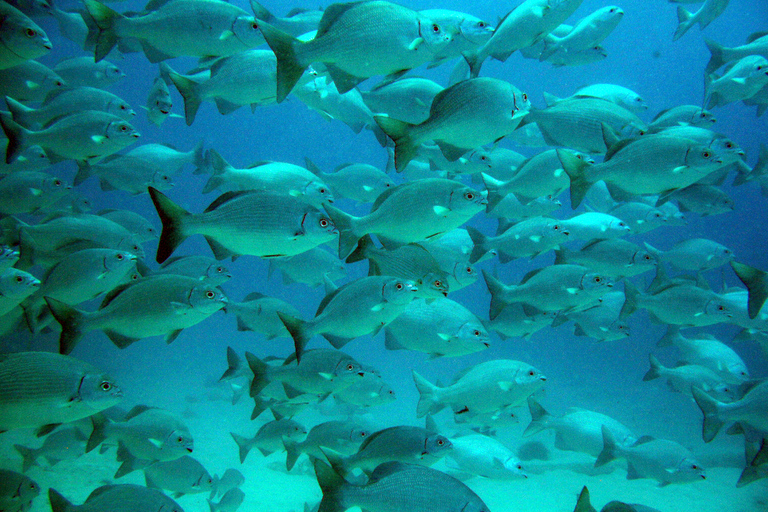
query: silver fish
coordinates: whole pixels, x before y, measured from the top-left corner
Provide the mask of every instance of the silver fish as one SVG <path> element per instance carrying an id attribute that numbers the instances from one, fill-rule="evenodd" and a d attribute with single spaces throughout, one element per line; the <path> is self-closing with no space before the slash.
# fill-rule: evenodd
<path id="1" fill-rule="evenodd" d="M 82 505 L 74 505 L 53 488 L 49 488 L 48 495 L 53 512 L 79 511 L 108 512 L 106 511 L 125 512 L 140 510 L 166 510 L 170 512 L 184 512 L 182 508 L 172 499 L 159 490 L 131 484 L 124 484 L 120 485 L 106 485 L 96 488 L 88 497 Z"/>
<path id="2" fill-rule="evenodd" d="M 0 69 L 10 68 L 29 60 L 43 56 L 51 50 L 52 46 L 44 30 L 23 13 L 8 3 L 4 1 L 0 7 L 0 17 L 3 21 L 0 31 L 0 41 L 2 45 L 0 52 Z"/>

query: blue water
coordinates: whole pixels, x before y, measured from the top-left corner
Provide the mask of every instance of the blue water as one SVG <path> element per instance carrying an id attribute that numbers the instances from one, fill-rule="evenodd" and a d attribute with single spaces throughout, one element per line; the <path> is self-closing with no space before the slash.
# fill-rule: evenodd
<path id="1" fill-rule="evenodd" d="M 529 340 L 501 340 L 493 333 L 492 346 L 486 351 L 457 358 L 428 361 L 423 354 L 385 351 L 381 336 L 359 338 L 345 347 L 345 352 L 378 369 L 399 395 L 396 402 L 370 412 L 377 428 L 399 424 L 422 424 L 415 416 L 417 396 L 410 373 L 414 369 L 431 381 L 449 381 L 456 372 L 478 362 L 501 358 L 523 360 L 542 370 L 548 377 L 542 402 L 557 415 L 572 406 L 599 411 L 620 420 L 638 433 L 679 441 L 697 453 L 716 450 L 739 455 L 741 439 L 721 434 L 712 445 L 705 446 L 700 436 L 701 413 L 689 398 L 668 392 L 663 385 L 641 381 L 648 364 L 648 352 L 656 351 L 667 365 L 676 362 L 673 349 L 654 349 L 666 326 L 652 324 L 643 310 L 629 318 L 633 336 L 624 341 L 601 343 L 571 335 L 571 327 L 547 328 Z M 527 92 L 535 106 L 544 107 L 543 91 L 563 97 L 590 83 L 616 83 L 638 92 L 650 107 L 643 119 L 649 121 L 658 111 L 682 104 L 701 104 L 704 93 L 703 70 L 709 58 L 704 36 L 727 46 L 742 45 L 749 34 L 768 28 L 768 3 L 762 0 L 732 0 L 724 13 L 702 32 L 695 26 L 676 42 L 671 39 L 677 24 L 676 5 L 660 1 L 623 0 L 617 4 L 626 12 L 616 31 L 603 42 L 609 57 L 598 63 L 576 68 L 557 68 L 515 55 L 503 63 L 487 60 L 480 74 L 506 80 Z M 141 403 L 165 407 L 175 412 L 193 411 L 206 432 L 192 431 L 209 444 L 197 442 L 202 463 L 208 453 L 219 474 L 229 465 L 238 467 L 236 447 L 226 432 L 232 430 L 251 435 L 257 426 L 248 424 L 247 406 L 231 407 L 206 401 L 204 383 L 219 376 L 226 366 L 225 347 L 284 357 L 291 353 L 294 343 L 284 338 L 266 342 L 259 334 L 236 331 L 234 315 L 218 314 L 184 332 L 168 347 L 158 338 L 144 340 L 120 351 L 101 333 L 89 333 L 72 355 L 106 368 L 126 389 L 126 405 Z M 386 153 L 367 129 L 356 135 L 340 121 L 327 122 L 293 96 L 280 105 L 260 107 L 252 114 L 248 106 L 223 117 L 210 102 L 203 103 L 192 126 L 186 126 L 182 119 L 169 119 L 159 127 L 150 124 L 141 109 L 158 70 L 139 53 L 114 61 L 128 76 L 109 90 L 128 101 L 138 113 L 132 124 L 143 134 L 139 143 L 164 142 L 186 151 L 202 140 L 237 168 L 262 159 L 302 164 L 307 156 L 326 172 L 347 161 L 386 166 Z M 768 200 L 753 183 L 734 189 L 728 180 L 722 189 L 735 201 L 735 211 L 709 218 L 689 213 L 687 226 L 663 228 L 626 239 L 667 249 L 680 240 L 701 237 L 717 241 L 734 250 L 737 260 L 763 269 L 768 268 Z M 658 503 L 657 493 L 664 492 L 670 510 L 760 510 L 758 498 L 768 499 L 766 480 L 734 492 L 739 470 L 713 473 L 707 481 L 658 491 L 648 480 L 622 483 L 622 491 L 594 502 L 598 508 L 611 498 Z M 254 291 L 288 300 L 307 318 L 312 317 L 325 292 L 298 284 L 284 286 L 278 274 L 267 278 L 267 261 L 246 255 L 228 265 L 235 277 L 222 287 L 235 301 Z M 746 151 L 748 164 L 755 164 L 760 144 L 768 143 L 768 115 L 757 119 L 754 108 L 736 102 L 712 110 L 718 119 L 715 130 L 730 137 Z M 161 227 L 149 197 L 101 191 L 96 180 L 89 180 L 77 189 L 94 203 L 94 211 L 109 207 L 132 209 Z M 191 212 L 203 211 L 218 193 L 200 194 L 207 177 L 192 175 L 188 168 L 166 194 Z M 399 2 L 415 9 L 438 8 L 462 10 L 494 23 L 516 2 L 473 2 L 448 0 Z M 497 271 L 504 283 L 516 283 L 529 270 L 552 264 L 551 252 L 532 260 L 518 260 L 504 266 L 486 260 L 478 268 Z M 482 483 L 482 498 L 504 503 L 504 493 L 541 495 L 542 476 L 536 475 L 511 487 Z M 54 49 L 39 61 L 51 66 L 63 59 L 83 54 L 75 44 L 59 36 L 53 20 L 38 20 L 54 42 Z M 482 280 L 451 295 L 481 318 L 487 318 L 490 297 Z M 766 356 L 755 342 L 732 346 L 746 362 L 753 377 L 768 377 Z M 554 510 L 571 510 L 582 484 L 601 486 L 599 478 L 573 474 Z M 285 15 L 292 7 L 318 8 L 317 1 L 272 2 L 264 3 L 276 15 Z M 175 254 L 211 254 L 201 236 L 185 241 Z M 417 69 L 412 73 L 445 84 L 453 64 L 447 64 L 433 70 Z M 722 324 L 700 330 L 729 341 L 739 328 Z M 521 426 L 502 434 L 511 445 L 519 444 L 528 413 L 521 408 Z M 481 213 L 468 223 L 491 235 L 495 230 L 495 222 Z M 569 22 L 584 16 L 608 3 L 586 0 Z M 203 496 L 188 496 L 181 502 L 188 511 L 205 508 Z M 179 58 L 168 63 L 180 73 L 196 64 L 193 58 Z M 66 161 L 54 169 L 65 178 L 74 176 L 75 164 Z M 33 348 L 55 350 L 56 336 L 36 340 Z M 280 492 L 307 485 L 307 478 L 282 481 Z M 540 150 L 502 141 L 500 145 L 531 156 Z M 110 5 L 118 11 L 141 9 L 141 3 L 127 1 Z M 349 266 L 350 279 L 366 275 L 366 265 Z M 183 114 L 183 100 L 173 88 L 174 113 Z M 564 207 L 553 214 L 562 218 L 573 216 L 564 193 Z M 154 266 L 154 242 L 145 245 L 149 266 Z M 103 480 L 111 477 L 113 461 L 104 459 Z M 46 474 L 44 486 L 57 487 L 57 475 Z M 716 290 L 721 285 L 718 271 L 707 274 Z M 725 490 L 734 498 L 718 506 L 717 497 Z M 739 283 L 728 267 L 724 277 L 731 286 Z M 309 347 L 327 347 L 327 342 L 317 336 Z M 48 507 L 44 496 L 38 497 L 36 509 Z M 450 417 L 444 412 L 437 420 L 450 426 Z M 545 510 L 536 500 L 526 510 Z M 233 0 L 234 4 L 250 10 L 244 0 Z M 246 464 L 260 464 L 257 453 Z M 68 8 L 76 4 L 63 0 L 59 7 Z M 189 404 L 189 394 L 204 400 Z M 646 274 L 635 281 L 641 284 L 651 278 Z M 622 468 L 613 477 L 623 482 Z M 13 467 L 14 460 L 4 460 L 4 466 Z M 370 88 L 375 78 L 361 85 Z"/>

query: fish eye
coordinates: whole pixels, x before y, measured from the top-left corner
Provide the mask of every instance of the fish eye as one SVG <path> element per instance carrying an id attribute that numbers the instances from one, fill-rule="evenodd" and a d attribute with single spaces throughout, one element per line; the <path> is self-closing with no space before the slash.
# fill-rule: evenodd
<path id="1" fill-rule="evenodd" d="M 489 160 L 488 159 L 487 155 L 483 155 L 480 159 L 480 160 L 485 161 Z"/>
<path id="2" fill-rule="evenodd" d="M 222 267 L 217 267 L 216 270 L 217 273 L 221 273 L 224 272 L 224 268 Z"/>
<path id="3" fill-rule="evenodd" d="M 704 158 L 709 158 L 711 155 L 712 154 L 708 151 L 704 151 L 702 154 Z"/>
<path id="4" fill-rule="evenodd" d="M 660 218 L 661 216 L 661 214 L 659 213 L 655 213 L 654 216 L 656 218 Z"/>
<path id="5" fill-rule="evenodd" d="M 390 187 L 392 185 L 390 183 L 386 183 L 385 185 L 386 187 Z"/>
<path id="6" fill-rule="evenodd" d="M 486 25 L 487 24 L 483 21 L 479 21 L 477 24 L 478 27 L 484 28 Z"/>
<path id="7" fill-rule="evenodd" d="M 206 293 L 206 297 L 210 299 L 214 298 L 215 297 L 215 293 L 212 291 L 207 291 Z"/>
<path id="8" fill-rule="evenodd" d="M 528 101 L 528 97 L 527 93 L 523 93 L 522 96 L 523 101 Z"/>
<path id="9" fill-rule="evenodd" d="M 436 280 L 434 283 L 435 288 L 436 287 L 440 287 L 442 286 L 442 282 L 440 280 Z"/>
<path id="10" fill-rule="evenodd" d="M 58 179 L 57 179 L 53 181 L 54 185 L 58 187 L 62 185 L 62 181 Z"/>
<path id="11" fill-rule="evenodd" d="M 181 443 L 185 440 L 184 439 L 182 436 L 178 436 L 177 438 L 177 442 L 180 443 Z"/>
<path id="12" fill-rule="evenodd" d="M 354 365 L 350 363 L 347 366 L 347 370 L 350 371 L 354 370 Z"/>
<path id="13" fill-rule="evenodd" d="M 321 218 L 319 222 L 320 227 L 324 228 L 329 226 L 330 223 L 329 223 L 328 219 L 324 218 Z"/>
<path id="14" fill-rule="evenodd" d="M 117 254 L 116 257 L 116 258 L 118 261 L 122 261 L 124 258 L 125 257 L 121 254 Z"/>
<path id="15" fill-rule="evenodd" d="M 125 125 L 121 125 L 120 127 L 120 131 L 124 132 L 128 131 L 128 127 Z"/>
<path id="16" fill-rule="evenodd" d="M 471 266 L 467 266 L 465 269 L 466 273 L 468 274 L 472 274 L 473 270 Z"/>
<path id="17" fill-rule="evenodd" d="M 438 24 L 434 24 L 433 23 L 432 28 L 433 33 L 439 33 L 441 30 L 439 25 Z"/>
<path id="18" fill-rule="evenodd" d="M 29 37 L 31 38 L 36 36 L 37 34 L 37 33 L 34 29 L 30 28 L 28 28 L 25 30 L 25 34 Z"/>
<path id="19" fill-rule="evenodd" d="M 646 261 L 650 261 L 651 259 L 650 255 L 645 255 L 644 258 Z"/>
<path id="20" fill-rule="evenodd" d="M 444 441 L 442 439 L 438 439 L 437 441 L 437 445 L 439 446 L 443 446 L 444 445 Z"/>
<path id="21" fill-rule="evenodd" d="M 464 194 L 464 198 L 468 200 L 472 200 L 475 198 L 475 194 L 472 192 L 467 192 Z"/>
<path id="22" fill-rule="evenodd" d="M 479 337 L 481 334 L 479 330 L 474 330 L 473 332 L 474 336 Z"/>
<path id="23" fill-rule="evenodd" d="M 522 465 L 519 464 L 515 467 L 519 470 L 522 470 L 522 468 L 523 470 Z"/>
<path id="24" fill-rule="evenodd" d="M 732 149 L 734 146 L 731 142 L 727 142 L 725 145 L 726 148 L 728 149 Z"/>
<path id="25" fill-rule="evenodd" d="M 725 307 L 721 305 L 720 304 L 717 308 L 718 311 L 725 311 Z"/>
<path id="26" fill-rule="evenodd" d="M 403 284 L 401 283 L 397 283 L 395 286 L 396 290 L 402 290 L 403 288 Z"/>
<path id="27" fill-rule="evenodd" d="M 16 276 L 15 278 L 15 282 L 18 283 L 22 283 L 24 280 L 22 276 Z"/>
<path id="28" fill-rule="evenodd" d="M 690 467 L 692 467 L 692 469 L 699 469 L 698 465 L 694 464 Z"/>
<path id="29" fill-rule="evenodd" d="M 110 391 L 112 387 L 111 383 L 105 381 L 101 383 L 100 388 L 104 391 Z"/>
<path id="30" fill-rule="evenodd" d="M 251 25 L 252 29 L 256 30 L 259 29 L 259 24 L 257 22 L 253 22 Z"/>
<path id="31" fill-rule="evenodd" d="M 597 283 L 601 283 L 602 282 L 602 278 L 598 276 L 596 276 L 593 280 L 593 282 Z"/>
<path id="32" fill-rule="evenodd" d="M 707 117 L 706 113 L 703 113 L 703 112 L 699 114 L 700 119 L 701 118 L 705 118 Z"/>
<path id="33" fill-rule="evenodd" d="M 321 187 L 319 190 L 319 191 L 321 194 L 325 194 L 327 192 L 325 188 Z"/>
<path id="34" fill-rule="evenodd" d="M 583 156 L 581 154 L 577 154 L 576 157 L 577 159 L 582 160 L 583 160 Z"/>
<path id="35" fill-rule="evenodd" d="M 557 224 L 553 226 L 553 228 L 555 231 L 559 231 L 561 229 L 559 225 L 558 226 Z"/>
<path id="36" fill-rule="evenodd" d="M 535 374 L 536 373 L 532 370 L 529 370 L 528 375 L 530 376 L 534 376 Z"/>

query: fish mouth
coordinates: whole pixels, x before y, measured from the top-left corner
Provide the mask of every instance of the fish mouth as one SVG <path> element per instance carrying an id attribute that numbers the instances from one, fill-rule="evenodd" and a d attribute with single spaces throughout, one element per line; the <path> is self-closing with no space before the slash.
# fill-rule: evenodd
<path id="1" fill-rule="evenodd" d="M 190 453 L 194 452 L 193 451 L 193 448 L 189 447 L 187 447 L 186 450 Z"/>
<path id="2" fill-rule="evenodd" d="M 490 344 L 486 342 L 481 343 L 487 348 L 491 347 L 490 346 Z"/>

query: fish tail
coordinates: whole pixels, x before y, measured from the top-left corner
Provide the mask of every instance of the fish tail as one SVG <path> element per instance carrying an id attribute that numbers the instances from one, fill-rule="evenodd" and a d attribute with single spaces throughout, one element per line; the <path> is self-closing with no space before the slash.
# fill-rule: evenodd
<path id="1" fill-rule="evenodd" d="M 362 235 L 357 232 L 356 218 L 337 208 L 324 202 L 323 207 L 333 222 L 335 227 L 339 232 L 339 259 L 345 259 L 351 254 Z"/>
<path id="2" fill-rule="evenodd" d="M 615 455 L 616 443 L 614 437 L 608 428 L 602 424 L 601 429 L 603 440 L 603 447 L 594 464 L 594 468 L 599 467 L 617 458 L 616 453 Z"/>
<path id="3" fill-rule="evenodd" d="M 227 357 L 228 367 L 222 375 L 219 380 L 220 381 L 227 380 L 235 376 L 241 370 L 242 366 L 242 360 L 237 354 L 232 347 L 228 346 L 227 349 Z"/>
<path id="4" fill-rule="evenodd" d="M 649 358 L 650 368 L 644 376 L 642 380 L 647 381 L 653 380 L 660 377 L 663 367 L 657 358 L 653 354 L 649 354 Z"/>
<path id="5" fill-rule="evenodd" d="M 252 442 L 248 439 L 232 432 L 230 432 L 231 436 L 238 446 L 239 452 L 240 462 L 244 463 L 245 460 L 252 447 Z"/>
<path id="6" fill-rule="evenodd" d="M 203 193 L 208 193 L 224 185 L 225 180 L 222 175 L 226 169 L 230 166 L 222 156 L 214 149 L 210 149 L 206 157 L 209 163 L 211 175 L 203 190 Z"/>
<path id="7" fill-rule="evenodd" d="M 509 303 L 504 297 L 507 293 L 506 292 L 505 285 L 500 281 L 483 270 L 482 272 L 486 285 L 491 296 L 491 300 L 489 313 L 489 317 L 491 320 L 495 319 L 498 315 Z"/>
<path id="8" fill-rule="evenodd" d="M 90 416 L 93 428 L 86 445 L 86 453 L 91 451 L 98 446 L 104 441 L 106 440 L 106 434 L 105 430 L 108 420 L 101 412 Z"/>
<path id="9" fill-rule="evenodd" d="M 305 347 L 312 335 L 306 327 L 306 323 L 302 320 L 278 311 L 277 314 L 280 319 L 294 340 L 295 352 L 297 363 L 300 363 L 300 359 L 304 351 Z"/>
<path id="10" fill-rule="evenodd" d="M 710 39 L 705 39 L 705 43 L 711 54 L 710 59 L 705 69 L 705 74 L 709 74 L 712 73 L 724 65 L 725 65 L 725 61 L 723 53 L 723 46 L 720 44 Z"/>
<path id="11" fill-rule="evenodd" d="M 251 381 L 250 395 L 255 397 L 259 395 L 262 390 L 268 385 L 270 381 L 268 377 L 268 365 L 256 356 L 249 352 L 245 352 L 245 356 L 249 366 L 254 376 L 252 382 Z"/>
<path id="12" fill-rule="evenodd" d="M 210 174 L 210 162 L 208 158 L 208 152 L 204 150 L 204 144 L 202 139 L 196 145 L 193 150 L 193 164 L 196 168 L 193 174 Z"/>
<path id="13" fill-rule="evenodd" d="M 23 126 L 27 127 L 31 125 L 30 114 L 35 112 L 35 109 L 29 107 L 5 95 L 5 100 L 9 111 L 10 111 L 12 118 L 15 122 Z"/>
<path id="14" fill-rule="evenodd" d="M 391 118 L 386 115 L 375 115 L 374 119 L 378 125 L 388 137 L 392 139 L 395 144 L 394 160 L 396 172 L 402 172 L 408 164 L 416 155 L 419 144 L 413 137 L 410 129 L 413 125 L 402 121 Z"/>
<path id="15" fill-rule="evenodd" d="M 469 260 L 470 264 L 473 264 L 480 260 L 488 251 L 487 242 L 487 237 L 477 229 L 467 226 L 466 229 L 473 243 L 473 248 L 471 252 Z"/>
<path id="16" fill-rule="evenodd" d="M 76 309 L 65 303 L 49 297 L 43 297 L 55 319 L 61 324 L 62 330 L 59 341 L 59 353 L 65 355 L 70 354 L 82 337 L 85 331 L 84 324 L 86 320 L 86 313 Z"/>
<path id="17" fill-rule="evenodd" d="M 74 508 L 72 503 L 61 495 L 59 492 L 52 488 L 49 488 L 48 495 L 51 508 L 52 512 L 65 512 L 70 509 Z"/>
<path id="18" fill-rule="evenodd" d="M 296 441 L 283 437 L 282 441 L 286 451 L 286 467 L 287 471 L 291 471 L 301 453 L 299 445 Z"/>
<path id="19" fill-rule="evenodd" d="M 588 488 L 584 486 L 578 497 L 577 502 L 573 512 L 597 512 L 595 508 L 591 505 L 590 496 Z"/>
<path id="20" fill-rule="evenodd" d="M 334 512 L 339 510 L 343 510 L 346 508 L 343 503 L 343 493 L 341 492 L 347 483 L 342 476 L 326 463 L 318 459 L 313 459 L 313 464 L 318 482 L 323 495 L 319 507 L 318 512 Z"/>
<path id="21" fill-rule="evenodd" d="M 428 414 L 435 414 L 441 410 L 445 405 L 438 400 L 436 394 L 440 388 L 439 388 L 428 381 L 414 370 L 412 372 L 415 385 L 420 395 L 417 407 L 417 417 L 422 417 Z"/>
<path id="22" fill-rule="evenodd" d="M 358 240 L 356 249 L 346 258 L 345 263 L 352 263 L 360 261 L 368 258 L 369 250 L 375 248 L 371 236 L 367 234 Z M 372 271 L 375 266 L 374 262 L 370 260 L 369 265 Z M 369 275 L 379 275 L 377 274 L 372 274 L 369 270 Z"/>
<path id="23" fill-rule="evenodd" d="M 523 433 L 523 437 L 528 437 L 548 428 L 549 427 L 549 423 L 552 417 L 535 399 L 529 396 L 527 400 L 532 419 L 530 423 Z"/>
<path id="24" fill-rule="evenodd" d="M 212 499 L 206 499 L 207 502 L 209 506 L 210 512 L 217 512 L 217 509 L 218 511 L 220 505 L 219 503 L 215 503 Z"/>
<path id="25" fill-rule="evenodd" d="M 664 336 L 657 342 L 656 347 L 665 347 L 673 345 L 675 340 L 677 340 L 680 336 L 679 332 L 681 327 L 669 324 Z"/>
<path id="26" fill-rule="evenodd" d="M 748 314 L 750 319 L 754 319 L 762 308 L 768 296 L 768 273 L 750 266 L 737 262 L 731 261 L 732 268 L 739 278 L 748 289 Z"/>
<path id="27" fill-rule="evenodd" d="M 38 465 L 36 461 L 38 454 L 38 450 L 32 449 L 22 445 L 14 444 L 14 448 L 19 452 L 23 459 L 22 464 L 22 472 L 26 472 L 33 466 Z"/>
<path id="28" fill-rule="evenodd" d="M 284 32 L 262 21 L 259 23 L 259 27 L 267 43 L 275 54 L 277 62 L 277 86 L 276 91 L 277 95 L 276 99 L 277 103 L 282 102 L 292 90 L 304 72 L 307 66 L 300 61 L 296 52 L 297 48 L 304 43 Z"/>
<path id="29" fill-rule="evenodd" d="M 704 415 L 702 429 L 702 437 L 705 442 L 709 442 L 713 440 L 724 423 L 719 416 L 719 411 L 721 403 L 716 400 L 697 387 L 693 385 L 692 392 L 694 399 Z"/>
<path id="30" fill-rule="evenodd" d="M 736 484 L 736 487 L 739 488 L 749 484 L 761 478 L 763 478 L 758 470 L 758 466 L 753 465 L 749 465 L 744 468 Z"/>
<path id="31" fill-rule="evenodd" d="M 0 115 L 0 124 L 8 140 L 5 160 L 7 164 L 13 163 L 19 156 L 29 145 L 29 139 L 32 132 L 25 128 L 15 121 L 5 112 Z"/>
<path id="32" fill-rule="evenodd" d="M 479 76 L 479 73 L 486 56 L 481 54 L 478 50 L 474 52 L 463 52 L 462 54 L 469 68 L 469 78 L 475 78 Z"/>
<path id="33" fill-rule="evenodd" d="M 95 174 L 94 168 L 87 161 L 81 160 L 76 161 L 78 169 L 73 181 L 73 185 L 77 186 Z"/>
<path id="34" fill-rule="evenodd" d="M 578 158 L 573 152 L 561 149 L 557 149 L 557 155 L 564 170 L 570 179 L 570 195 L 572 208 L 578 207 L 593 183 L 587 180 L 585 172 L 589 164 L 583 160 Z"/>
<path id="35" fill-rule="evenodd" d="M 620 312 L 619 318 L 625 318 L 633 313 L 638 308 L 638 301 L 640 294 L 639 290 L 629 281 L 624 280 L 625 301 Z"/>
<path id="36" fill-rule="evenodd" d="M 481 177 L 488 193 L 487 197 L 488 203 L 486 207 L 486 213 L 490 213 L 504 198 L 506 195 L 501 189 L 505 182 L 500 181 L 485 173 L 481 173 Z"/>
<path id="37" fill-rule="evenodd" d="M 199 83 L 174 71 L 169 71 L 169 77 L 184 100 L 185 120 L 189 127 L 194 121 L 197 112 L 202 102 L 202 98 L 199 91 Z"/>
<path id="38" fill-rule="evenodd" d="M 95 0 L 83 0 L 87 10 L 97 27 L 98 31 L 96 38 L 95 49 L 94 54 L 95 62 L 98 62 L 107 56 L 117 43 L 119 38 L 115 31 L 115 22 L 120 19 L 124 18 L 124 16 L 101 3 Z"/>
<path id="39" fill-rule="evenodd" d="M 183 219 L 191 215 L 191 214 L 176 204 L 158 190 L 152 187 L 148 187 L 149 194 L 155 206 L 162 223 L 162 230 L 157 252 L 156 259 L 157 263 L 163 263 L 186 237 L 183 230 Z"/>
<path id="40" fill-rule="evenodd" d="M 673 36 L 673 40 L 676 41 L 681 37 L 691 28 L 692 24 L 690 21 L 692 14 L 684 8 L 682 6 L 678 6 L 677 11 L 678 22 L 678 26 Z"/>

